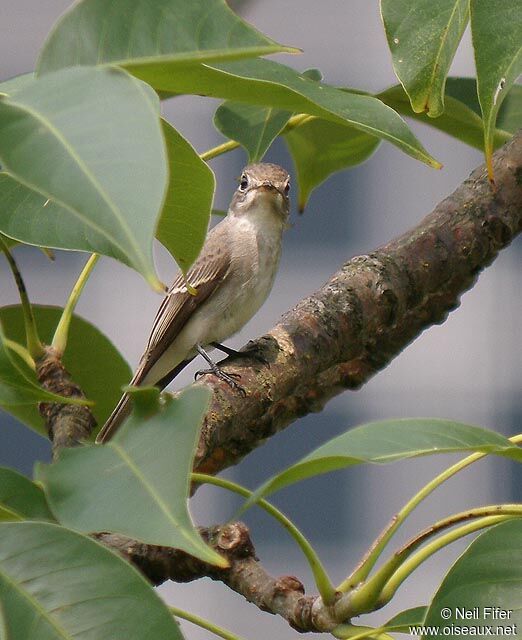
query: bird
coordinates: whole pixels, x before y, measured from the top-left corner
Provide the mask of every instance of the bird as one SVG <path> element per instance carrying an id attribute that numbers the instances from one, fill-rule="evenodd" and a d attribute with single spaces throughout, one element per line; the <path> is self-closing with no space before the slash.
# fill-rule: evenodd
<path id="1" fill-rule="evenodd" d="M 158 309 L 147 345 L 131 381 L 132 386 L 151 385 L 163 389 L 200 353 L 211 367 L 202 373 L 212 372 L 240 392 L 244 392 L 234 378 L 224 372 L 212 361 L 207 351 L 212 348 L 218 348 L 230 355 L 238 353 L 220 344 L 240 330 L 255 314 L 266 300 L 272 288 L 280 261 L 283 231 L 288 227 L 290 176 L 284 168 L 272 163 L 256 163 L 245 166 L 225 218 L 209 232 L 200 255 L 186 274 L 179 272 Z M 109 441 L 131 411 L 131 397 L 125 393 L 97 435 L 96 442 L 103 443 Z"/>

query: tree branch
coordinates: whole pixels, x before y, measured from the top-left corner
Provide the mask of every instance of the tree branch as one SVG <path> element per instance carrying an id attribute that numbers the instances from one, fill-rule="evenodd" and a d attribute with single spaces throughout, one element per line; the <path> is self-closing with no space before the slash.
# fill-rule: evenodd
<path id="1" fill-rule="evenodd" d="M 94 534 L 94 538 L 117 552 L 141 570 L 153 583 L 158 584 L 168 579 L 178 582 L 187 582 L 204 576 L 222 582 L 264 611 L 282 616 L 294 628 L 302 632 L 330 631 L 343 622 L 346 615 L 348 595 L 340 594 L 336 602 L 329 606 L 324 605 L 319 596 L 306 596 L 302 583 L 292 576 L 271 577 L 258 560 L 247 528 L 241 521 L 209 528 L 200 528 L 200 533 L 205 541 L 229 560 L 230 566 L 226 569 L 220 569 L 202 562 L 185 553 L 175 549 L 144 544 L 119 535 L 106 533 Z M 338 620 L 336 616 L 344 617 Z"/>
<path id="2" fill-rule="evenodd" d="M 97 424 L 88 406 L 84 405 L 49 403 L 40 403 L 39 408 L 41 416 L 45 419 L 49 437 L 52 442 L 53 458 L 56 458 L 62 448 L 76 446 L 87 440 Z M 44 346 L 44 355 L 36 361 L 36 371 L 38 379 L 45 389 L 59 395 L 67 397 L 86 398 L 78 385 L 74 383 L 70 375 L 61 362 L 61 354 L 52 347 Z"/>
<path id="3" fill-rule="evenodd" d="M 196 458 L 195 471 L 213 474 L 233 465 L 265 440 L 309 412 L 321 410 L 329 399 L 347 389 L 357 389 L 383 368 L 426 328 L 443 322 L 450 311 L 459 305 L 460 296 L 474 284 L 478 275 L 522 229 L 522 131 L 494 155 L 496 189 L 492 192 L 485 167 L 480 167 L 416 227 L 370 254 L 351 259 L 320 289 L 284 315 L 279 324 L 256 342 L 263 357 L 271 364 L 267 367 L 252 359 L 227 359 L 225 369 L 228 373 L 240 374 L 242 387 L 247 391 L 247 398 L 242 397 L 224 383 L 210 375 L 196 384 L 206 384 L 214 390 L 212 404 L 206 416 Z"/>

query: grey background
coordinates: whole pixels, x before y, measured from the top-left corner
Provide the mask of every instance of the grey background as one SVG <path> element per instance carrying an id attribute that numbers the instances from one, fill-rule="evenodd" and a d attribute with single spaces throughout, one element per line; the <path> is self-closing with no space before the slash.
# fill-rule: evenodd
<path id="1" fill-rule="evenodd" d="M 493 428 L 510 435 L 519 431 L 522 406 L 519 384 L 522 351 L 519 324 L 522 308 L 520 293 L 520 261 L 522 244 L 519 240 L 487 270 L 444 325 L 429 329 L 384 371 L 356 393 L 348 392 L 333 400 L 322 413 L 304 418 L 251 455 L 227 475 L 251 487 L 336 434 L 363 422 L 389 417 L 439 416 Z M 416 223 L 483 161 L 478 152 L 426 127 L 411 125 L 429 151 L 445 165 L 439 173 L 410 159 L 386 143 L 366 164 L 333 177 L 314 193 L 304 216 L 293 215 L 294 227 L 287 232 L 280 274 L 268 303 L 242 332 L 228 343 L 237 347 L 272 327 L 282 312 L 323 283 L 349 256 L 368 252 Z M 451 460 L 446 456 L 375 468 L 360 468 L 312 480 L 281 492 L 273 498 L 317 546 L 335 582 L 343 579 L 365 548 L 399 507 Z M 303 55 L 277 57 L 298 70 L 319 66 L 327 82 L 377 91 L 395 82 L 376 3 L 365 0 L 268 0 L 243 3 L 243 16 L 276 40 L 304 48 Z M 103 259 L 89 282 L 77 312 L 99 326 L 114 341 L 132 365 L 136 365 L 159 301 L 137 274 L 111 260 Z M 519 474 L 508 461 L 487 460 L 466 471 L 421 506 L 398 539 L 402 540 L 441 516 L 473 505 L 520 499 Z M 220 584 L 206 580 L 190 585 L 163 585 L 161 592 L 167 600 L 198 613 L 250 639 L 299 637 L 281 620 L 260 612 Z M 0 80 L 31 70 L 47 31 L 70 2 L 63 0 L 0 0 Z M 36 249 L 22 248 L 16 252 L 33 301 L 62 305 L 85 259 L 85 255 L 61 253 L 52 265 Z M 296 574 L 314 591 L 307 567 L 288 536 L 262 514 L 253 511 L 246 517 L 263 563 L 273 574 Z M 163 106 L 166 116 L 202 152 L 223 140 L 210 123 L 218 101 L 185 96 Z M 49 444 L 4 414 L 0 418 L 0 462 L 30 474 L 34 461 L 49 458 Z M 360 623 L 383 621 L 402 608 L 426 603 L 452 560 L 465 546 L 464 542 L 427 563 L 401 589 L 395 603 Z M 212 488 L 199 491 L 192 509 L 200 524 L 226 520 L 234 512 L 235 500 Z M 215 206 L 225 209 L 246 156 L 241 150 L 211 162 L 219 180 Z M 452 67 L 452 75 L 473 75 L 474 67 L 468 33 Z M 0 304 L 18 303 L 6 263 L 0 260 Z M 291 169 L 293 165 L 282 143 L 276 143 L 266 157 Z M 167 256 L 157 253 L 161 274 L 168 281 L 176 269 Z M 197 640 L 209 637 L 208 633 L 183 623 L 187 638 Z M 176 387 L 188 383 L 199 363 L 176 381 Z"/>

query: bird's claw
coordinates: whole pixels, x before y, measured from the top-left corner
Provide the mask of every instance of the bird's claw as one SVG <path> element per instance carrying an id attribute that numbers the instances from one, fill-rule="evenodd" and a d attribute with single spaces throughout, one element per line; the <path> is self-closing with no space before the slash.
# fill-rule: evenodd
<path id="1" fill-rule="evenodd" d="M 249 341 L 245 349 L 238 351 L 236 350 L 216 342 L 210 343 L 216 348 L 224 352 L 231 358 L 250 358 L 256 360 L 269 368 L 271 363 L 261 354 L 262 348 L 258 342 L 254 341 Z"/>
<path id="2" fill-rule="evenodd" d="M 243 396 L 247 396 L 245 389 L 238 384 L 235 380 L 241 379 L 241 375 L 234 373 L 228 373 L 224 372 L 221 368 L 216 365 L 213 367 L 208 369 L 202 370 L 197 371 L 194 376 L 195 380 L 204 375 L 213 374 L 217 377 L 225 382 L 232 388 L 237 391 Z"/>

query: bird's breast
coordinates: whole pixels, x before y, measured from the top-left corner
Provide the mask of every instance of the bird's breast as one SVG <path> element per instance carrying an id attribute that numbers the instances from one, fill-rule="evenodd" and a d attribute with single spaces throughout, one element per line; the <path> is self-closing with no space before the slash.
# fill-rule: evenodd
<path id="1" fill-rule="evenodd" d="M 271 291 L 279 263 L 281 248 L 282 225 L 275 224 L 273 219 L 264 220 L 261 215 L 254 221 L 247 219 L 239 220 L 232 240 L 231 279 L 236 294 L 225 301 L 221 308 L 220 327 L 224 333 L 214 341 L 223 340 L 240 330 L 255 314 L 265 301 Z"/>

